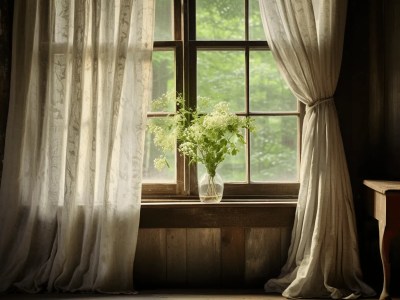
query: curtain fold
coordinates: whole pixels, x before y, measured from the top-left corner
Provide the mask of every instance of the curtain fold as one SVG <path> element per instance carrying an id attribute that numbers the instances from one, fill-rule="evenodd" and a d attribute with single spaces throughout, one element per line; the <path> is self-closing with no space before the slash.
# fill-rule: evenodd
<path id="1" fill-rule="evenodd" d="M 14 11 L 12 73 L 10 104 L 7 128 L 4 165 L 0 194 L 0 292 L 13 287 L 26 291 L 96 291 L 112 293 L 133 293 L 133 266 L 140 214 L 142 163 L 147 105 L 151 95 L 151 60 L 154 11 L 154 0 L 80 0 L 28 1 L 16 0 Z"/>
<path id="2" fill-rule="evenodd" d="M 334 101 L 334 95 L 340 71 L 347 4 L 347 0 L 290 0 L 286 1 L 276 0 L 260 0 L 260 7 L 264 28 L 269 46 L 281 72 L 293 93 L 307 107 L 303 125 L 300 175 L 300 188 L 294 224 L 287 261 L 278 278 L 269 280 L 265 285 L 266 292 L 282 292 L 284 297 L 295 298 L 327 297 L 336 298 L 356 298 L 362 296 L 371 296 L 376 293 L 362 281 L 362 274 L 359 262 L 355 218 L 349 175 Z"/>

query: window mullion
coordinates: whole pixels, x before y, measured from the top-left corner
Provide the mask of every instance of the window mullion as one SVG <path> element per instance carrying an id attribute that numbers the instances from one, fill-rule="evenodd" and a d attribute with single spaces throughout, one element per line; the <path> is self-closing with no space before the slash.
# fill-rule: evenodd
<path id="1" fill-rule="evenodd" d="M 245 0 L 245 40 L 248 41 L 249 41 L 249 0 Z"/>
<path id="2" fill-rule="evenodd" d="M 250 93 L 249 89 L 250 85 L 250 69 L 249 62 L 250 52 L 249 54 L 250 49 L 248 44 L 249 42 L 249 0 L 245 0 L 245 40 L 247 44 L 245 51 L 245 78 L 246 82 L 245 85 L 246 90 L 245 94 L 246 100 L 245 98 L 246 105 L 245 103 L 246 109 L 246 116 L 249 116 L 250 108 Z M 245 147 L 246 153 L 246 177 L 247 183 L 250 183 L 251 178 L 250 173 L 251 175 L 250 152 L 250 131 L 246 127 L 246 149 Z"/>
<path id="3" fill-rule="evenodd" d="M 246 91 L 245 92 L 245 108 L 246 116 L 249 116 L 250 110 L 250 93 L 249 88 L 250 84 L 249 79 L 250 81 L 250 73 L 249 58 L 250 54 L 249 51 L 249 47 L 247 46 L 245 50 L 245 87 Z M 248 129 L 246 129 L 246 162 L 246 177 L 247 183 L 250 183 L 251 166 L 250 163 L 250 133 Z M 246 25 L 247 23 L 247 14 L 246 12 Z M 247 0 L 246 0 L 246 5 L 247 3 L 248 5 Z M 247 33 L 247 28 L 246 30 L 246 35 Z"/>
<path id="4" fill-rule="evenodd" d="M 174 40 L 177 41 L 182 41 L 183 30 L 182 29 L 183 24 L 182 20 L 183 20 L 182 0 L 174 0 Z"/>
<path id="5" fill-rule="evenodd" d="M 184 0 L 185 6 L 185 11 L 184 22 L 185 26 L 184 31 L 184 60 L 185 64 L 184 69 L 185 74 L 184 78 L 185 84 L 185 89 L 184 94 L 185 104 L 192 109 L 196 109 L 196 85 L 197 67 L 196 69 L 197 59 L 196 52 L 197 50 L 194 42 L 196 35 L 196 2 L 192 0 Z M 185 175 L 185 193 L 188 195 L 197 195 L 197 165 L 189 165 L 189 160 L 185 159 L 184 165 Z"/>

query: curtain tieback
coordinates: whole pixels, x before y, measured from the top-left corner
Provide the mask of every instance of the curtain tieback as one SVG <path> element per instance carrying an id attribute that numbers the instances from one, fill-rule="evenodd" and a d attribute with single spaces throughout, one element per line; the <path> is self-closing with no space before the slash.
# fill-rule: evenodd
<path id="1" fill-rule="evenodd" d="M 314 102 L 314 104 L 310 105 L 307 106 L 307 110 L 310 110 L 318 106 L 323 103 L 328 102 L 334 101 L 334 97 L 332 97 L 334 96 L 330 97 L 319 99 Z"/>

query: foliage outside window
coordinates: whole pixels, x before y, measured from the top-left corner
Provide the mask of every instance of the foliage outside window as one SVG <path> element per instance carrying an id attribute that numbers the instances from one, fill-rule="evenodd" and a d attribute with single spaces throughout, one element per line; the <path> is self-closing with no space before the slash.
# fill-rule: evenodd
<path id="1" fill-rule="evenodd" d="M 153 59 L 153 99 L 167 93 L 181 93 L 187 101 L 187 105 L 201 113 L 209 112 L 211 107 L 222 101 L 228 102 L 231 109 L 240 117 L 252 117 L 258 129 L 256 135 L 246 130 L 244 134 L 246 141 L 238 155 L 229 157 L 220 164 L 219 171 L 225 182 L 225 198 L 231 198 L 235 196 L 272 197 L 296 196 L 298 187 L 298 166 L 300 138 L 299 132 L 301 115 L 300 107 L 281 77 L 265 39 L 258 7 L 258 0 L 183 0 L 183 7 L 180 0 L 156 0 L 156 23 Z M 175 150 L 166 154 L 171 167 L 159 172 L 153 167 L 153 160 L 161 154 L 153 142 L 149 132 L 146 137 L 146 145 L 144 163 L 144 195 L 187 196 L 196 194 L 196 177 L 201 171 L 202 166 L 192 167 Z M 168 116 L 177 110 L 173 104 L 165 108 L 148 112 L 149 123 L 164 127 L 168 122 Z M 199 97 L 207 97 L 213 101 L 205 106 L 195 101 Z"/>

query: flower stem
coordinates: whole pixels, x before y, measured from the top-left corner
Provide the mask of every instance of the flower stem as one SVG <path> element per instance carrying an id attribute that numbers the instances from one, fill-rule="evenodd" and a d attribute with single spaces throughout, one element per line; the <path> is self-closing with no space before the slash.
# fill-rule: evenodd
<path id="1" fill-rule="evenodd" d="M 217 196 L 217 192 L 216 189 L 214 176 L 209 176 L 208 180 L 207 195 L 210 196 Z"/>

